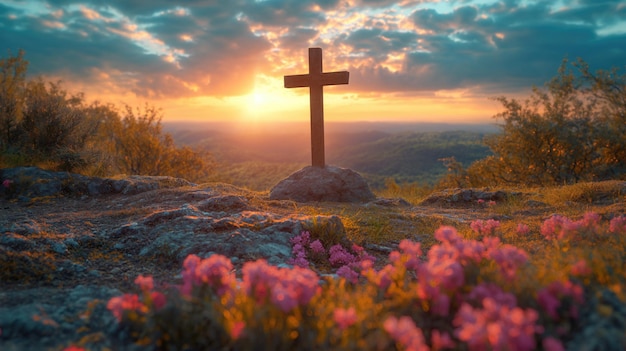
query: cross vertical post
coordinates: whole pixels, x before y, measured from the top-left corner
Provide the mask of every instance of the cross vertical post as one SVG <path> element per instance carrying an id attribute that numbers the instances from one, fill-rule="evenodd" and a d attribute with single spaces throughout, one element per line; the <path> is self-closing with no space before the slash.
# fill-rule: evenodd
<path id="1" fill-rule="evenodd" d="M 311 144 L 312 164 L 314 166 L 324 168 L 325 164 L 324 137 L 323 87 L 325 85 L 331 85 L 348 84 L 349 80 L 349 71 L 330 72 L 324 73 L 322 67 L 322 48 L 309 48 L 309 74 L 284 76 L 284 88 L 309 87 L 310 99 Z"/>

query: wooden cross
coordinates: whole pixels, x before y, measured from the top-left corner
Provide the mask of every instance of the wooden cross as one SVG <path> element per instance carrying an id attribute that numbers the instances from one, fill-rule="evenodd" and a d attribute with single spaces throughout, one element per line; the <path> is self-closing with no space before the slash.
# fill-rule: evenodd
<path id="1" fill-rule="evenodd" d="M 324 137 L 323 98 L 323 86 L 330 85 L 348 84 L 349 80 L 349 71 L 330 72 L 324 73 L 322 69 L 322 48 L 309 48 L 309 74 L 284 76 L 284 84 L 285 88 L 309 87 L 310 94 L 311 141 L 312 161 L 312 165 L 323 168 L 325 167 Z"/>

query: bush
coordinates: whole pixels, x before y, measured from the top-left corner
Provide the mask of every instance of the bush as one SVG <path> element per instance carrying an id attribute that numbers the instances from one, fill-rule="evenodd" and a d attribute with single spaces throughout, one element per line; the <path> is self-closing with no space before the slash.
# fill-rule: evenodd
<path id="1" fill-rule="evenodd" d="M 14 166 L 35 165 L 54 170 L 78 172 L 100 176 L 108 176 L 121 173 L 140 175 L 167 175 L 195 181 L 205 180 L 213 171 L 214 163 L 210 154 L 185 147 L 179 148 L 175 146 L 170 135 L 162 132 L 160 110 L 147 104 L 143 110 L 126 106 L 122 114 L 115 106 L 97 102 L 87 105 L 82 93 L 72 95 L 62 88 L 61 82 L 44 82 L 41 78 L 29 81 L 25 79 L 27 63 L 23 58 L 24 54 L 21 50 L 17 56 L 0 60 L 0 166 Z"/>
<path id="2" fill-rule="evenodd" d="M 533 88 L 531 97 L 523 101 L 501 97 L 496 98 L 505 109 L 494 117 L 504 122 L 500 125 L 502 133 L 485 138 L 485 142 L 495 155 L 475 162 L 465 171 L 453 168 L 444 180 L 446 184 L 460 184 L 472 186 L 483 186 L 503 184 L 516 185 L 560 185 L 586 181 L 622 178 L 626 175 L 626 75 L 619 75 L 617 68 L 609 72 L 600 70 L 595 74 L 591 74 L 586 63 L 579 59 L 573 66 L 577 71 L 576 75 L 568 66 L 568 61 L 564 60 L 556 76 L 546 84 L 545 89 Z"/>

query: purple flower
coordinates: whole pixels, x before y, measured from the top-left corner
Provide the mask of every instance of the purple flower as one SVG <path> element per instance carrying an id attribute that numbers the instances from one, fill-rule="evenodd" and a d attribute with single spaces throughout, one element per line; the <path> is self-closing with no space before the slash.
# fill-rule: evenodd
<path id="1" fill-rule="evenodd" d="M 355 285 L 358 282 L 359 274 L 347 265 L 345 265 L 341 267 L 336 271 L 337 275 L 344 278 Z"/>
<path id="2" fill-rule="evenodd" d="M 323 245 L 319 239 L 314 241 L 309 245 L 309 246 L 312 251 L 316 254 L 323 254 L 325 253 L 325 249 L 323 246 Z"/>
<path id="3" fill-rule="evenodd" d="M 347 251 L 344 247 L 339 244 L 336 244 L 330 248 L 329 252 L 330 256 L 329 260 L 331 265 L 335 266 L 346 265 L 352 263 L 356 261 L 356 257 L 352 254 Z"/>
<path id="4" fill-rule="evenodd" d="M 582 287 L 567 280 L 565 281 L 557 281 L 553 282 L 538 292 L 537 300 L 540 305 L 552 319 L 558 319 L 560 315 L 559 313 L 559 309 L 562 299 L 571 299 L 575 302 L 569 311 L 561 311 L 574 318 L 578 318 L 578 312 L 576 305 L 582 304 L 584 300 L 584 293 Z"/>

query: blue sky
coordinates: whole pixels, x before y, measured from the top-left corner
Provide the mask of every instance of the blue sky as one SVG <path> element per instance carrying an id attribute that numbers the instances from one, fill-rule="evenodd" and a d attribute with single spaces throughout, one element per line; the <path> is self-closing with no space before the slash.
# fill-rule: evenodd
<path id="1" fill-rule="evenodd" d="M 142 1 L 134 0 L 91 1 L 53 0 L 1 1 L 0 6 L 0 46 L 3 56 L 25 49 L 30 75 L 63 80 L 67 88 L 84 91 L 88 98 L 135 104 L 145 101 L 163 107 L 166 119 L 219 118 L 248 115 L 260 110 L 275 117 L 306 111 L 305 91 L 283 92 L 282 77 L 287 74 L 306 73 L 307 47 L 323 47 L 325 70 L 347 70 L 351 73 L 349 86 L 327 88 L 328 102 L 340 114 L 330 117 L 367 120 L 386 119 L 462 118 L 471 119 L 489 118 L 497 108 L 489 98 L 497 95 L 522 96 L 534 85 L 540 86 L 554 75 L 563 58 L 583 58 L 594 69 L 626 68 L 626 1 L 562 0 L 558 1 L 384 0 L 317 0 Z"/>

